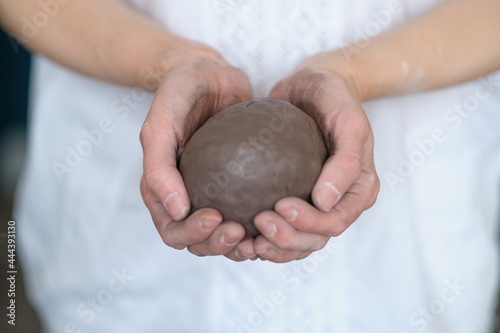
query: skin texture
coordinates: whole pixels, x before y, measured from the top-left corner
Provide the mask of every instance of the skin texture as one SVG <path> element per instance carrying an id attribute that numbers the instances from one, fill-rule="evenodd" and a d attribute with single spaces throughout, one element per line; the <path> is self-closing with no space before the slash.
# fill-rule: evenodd
<path id="1" fill-rule="evenodd" d="M 113 0 L 73 0 L 59 8 L 59 12 L 34 36 L 23 35 L 23 17 L 31 18 L 40 8 L 37 0 L 12 1 L 0 0 L 0 24 L 33 51 L 38 52 L 74 70 L 105 80 L 131 86 L 140 86 L 157 93 L 141 133 L 141 140 L 144 150 L 144 172 L 141 184 L 142 195 L 160 235 L 166 244 L 177 249 L 187 248 L 196 255 L 223 255 L 237 261 L 258 257 L 275 262 L 285 262 L 305 257 L 324 246 L 329 238 L 340 234 L 365 210 L 374 203 L 380 186 L 373 163 L 373 134 L 360 102 L 375 98 L 444 87 L 476 78 L 500 68 L 500 0 L 447 0 L 430 11 L 372 39 L 351 46 L 356 48 L 329 51 L 304 60 L 296 69 L 276 85 L 270 96 L 282 98 L 298 106 L 316 120 L 329 146 L 329 156 L 313 189 L 312 196 L 313 205 L 294 197 L 280 199 L 272 210 L 259 214 L 254 221 L 262 235 L 255 239 L 244 238 L 244 229 L 237 223 L 222 220 L 221 214 L 212 209 L 202 209 L 187 217 L 190 208 L 188 196 L 181 176 L 177 169 L 177 158 L 190 136 L 207 119 L 225 107 L 252 98 L 252 92 L 244 73 L 229 65 L 216 51 L 205 45 L 176 36 L 152 20 Z M 332 155 L 331 138 L 335 143 L 335 154 Z M 337 91 L 333 97 L 328 91 Z"/>
<path id="2" fill-rule="evenodd" d="M 251 257 L 257 256 L 263 259 L 278 262 L 286 262 L 294 259 L 307 257 L 310 253 L 325 246 L 330 237 L 340 235 L 366 209 L 374 204 L 379 187 L 379 183 L 373 160 L 373 136 L 370 125 L 353 88 L 346 85 L 345 80 L 336 74 L 329 71 L 307 68 L 299 69 L 288 77 L 279 82 L 271 92 L 271 96 L 285 99 L 296 105 L 313 118 L 318 123 L 326 142 L 329 156 L 312 191 L 312 204 L 295 197 L 281 199 L 275 205 L 273 211 L 265 211 L 256 216 L 254 223 L 263 234 L 255 239 L 245 239 L 234 252 L 235 256 Z"/>
<path id="3" fill-rule="evenodd" d="M 178 159 L 187 141 L 198 128 L 211 116 L 228 106 L 252 98 L 252 93 L 247 78 L 241 71 L 227 64 L 219 57 L 195 57 L 192 61 L 179 64 L 167 74 L 161 83 L 156 97 L 143 126 L 140 137 L 144 152 L 144 172 L 141 182 L 141 192 L 157 229 L 164 242 L 171 247 L 178 249 L 188 248 L 193 253 L 211 255 L 227 253 L 244 237 L 245 231 L 240 224 L 223 220 L 221 214 L 213 209 L 200 210 L 189 216 L 189 198 L 177 166 Z"/>
<path id="4" fill-rule="evenodd" d="M 313 119 L 291 104 L 277 98 L 260 98 L 230 106 L 208 120 L 191 138 L 184 150 L 180 162 L 180 168 L 191 202 L 191 209 L 195 211 L 204 207 L 210 207 L 220 211 L 225 219 L 240 223 L 244 226 L 247 236 L 254 237 L 261 233 L 253 224 L 254 217 L 262 211 L 271 210 L 279 199 L 291 196 L 307 200 L 318 177 L 326 156 L 326 151 L 322 135 Z"/>

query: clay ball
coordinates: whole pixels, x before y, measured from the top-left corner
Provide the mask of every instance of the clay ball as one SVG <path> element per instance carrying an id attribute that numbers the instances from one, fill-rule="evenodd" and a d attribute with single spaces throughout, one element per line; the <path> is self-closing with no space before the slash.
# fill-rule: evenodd
<path id="1" fill-rule="evenodd" d="M 223 110 L 210 119 L 191 137 L 182 153 L 179 166 L 191 201 L 192 211 L 207 207 L 214 208 L 222 214 L 225 220 L 241 223 L 249 236 L 256 236 L 260 233 L 253 223 L 254 217 L 262 211 L 271 210 L 279 199 L 290 196 L 298 197 L 307 200 L 318 177 L 326 157 L 326 151 L 323 138 L 314 120 L 292 104 L 277 98 L 260 98 L 233 105 Z"/>

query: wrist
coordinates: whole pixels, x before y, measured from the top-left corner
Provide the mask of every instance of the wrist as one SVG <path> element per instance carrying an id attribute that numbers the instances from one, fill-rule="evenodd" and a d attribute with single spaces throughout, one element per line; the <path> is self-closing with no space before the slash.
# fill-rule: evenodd
<path id="1" fill-rule="evenodd" d="M 371 73 L 370 66 L 367 66 L 364 61 L 356 58 L 346 56 L 342 50 L 337 50 L 329 52 L 328 59 L 327 68 L 341 77 L 344 81 L 347 87 L 356 98 L 361 102 L 379 97 L 384 94 L 381 89 L 381 83 L 377 81 L 375 73 Z"/>
<path id="2" fill-rule="evenodd" d="M 142 67 L 137 76 L 137 83 L 147 90 L 152 91 L 156 91 L 165 77 L 173 70 L 184 64 L 202 61 L 209 61 L 219 63 L 226 63 L 222 56 L 214 49 L 207 45 L 189 40 L 177 36 L 173 36 L 162 44 L 164 45 L 159 51 L 152 55 L 143 68 Z"/>

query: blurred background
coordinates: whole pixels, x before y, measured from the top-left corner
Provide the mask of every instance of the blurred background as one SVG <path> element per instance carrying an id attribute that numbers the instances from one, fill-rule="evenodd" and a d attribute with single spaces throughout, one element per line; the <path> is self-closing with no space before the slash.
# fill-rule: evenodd
<path id="1" fill-rule="evenodd" d="M 1 310 L 0 332 L 39 333 L 40 329 L 38 318 L 26 299 L 22 278 L 22 272 L 19 266 L 19 257 L 16 257 L 17 274 L 16 285 L 16 326 L 7 324 L 6 309 L 8 302 L 7 294 L 8 290 L 7 278 L 7 241 L 6 234 L 8 221 L 12 220 L 12 208 L 13 196 L 17 180 L 21 170 L 26 147 L 26 133 L 29 85 L 30 57 L 29 53 L 10 36 L 0 29 L 0 221 L 1 225 L 0 234 L 0 268 L 2 272 L 2 278 L 0 279 L 1 301 L 0 306 Z"/>
<path id="2" fill-rule="evenodd" d="M 40 324 L 38 318 L 26 298 L 22 278 L 22 271 L 19 265 L 19 256 L 16 260 L 18 274 L 16 284 L 16 326 L 7 325 L 5 313 L 8 302 L 7 295 L 8 286 L 6 278 L 7 274 L 7 244 L 6 240 L 7 222 L 12 220 L 12 209 L 13 197 L 17 180 L 21 170 L 26 149 L 27 137 L 27 121 L 29 92 L 30 54 L 13 38 L 0 29 L 0 221 L 1 225 L 0 236 L 0 244 L 1 252 L 0 267 L 3 276 L 0 281 L 1 297 L 0 309 L 2 309 L 0 325 L 0 332 L 12 332 L 35 333 L 40 332 Z M 495 333 L 500 333 L 500 307 L 498 313 Z"/>

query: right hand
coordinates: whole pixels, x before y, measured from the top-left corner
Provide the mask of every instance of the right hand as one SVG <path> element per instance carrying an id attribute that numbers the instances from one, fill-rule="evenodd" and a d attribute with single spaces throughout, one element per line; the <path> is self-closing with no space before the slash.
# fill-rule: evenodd
<path id="1" fill-rule="evenodd" d="M 181 175 L 177 168 L 177 161 L 186 143 L 198 128 L 208 119 L 226 107 L 239 102 L 251 99 L 253 95 L 249 81 L 244 72 L 228 64 L 219 53 L 207 46 L 198 43 L 183 41 L 182 48 L 167 52 L 157 68 L 160 72 L 160 80 L 155 97 L 140 134 L 140 138 L 144 154 L 144 169 L 141 181 L 141 194 L 150 212 L 156 228 L 165 244 L 176 249 L 183 249 L 187 247 L 190 252 L 199 256 L 229 254 L 244 237 L 245 231 L 241 225 L 231 221 L 223 221 L 222 216 L 218 211 L 208 208 L 198 210 L 188 217 L 190 210 L 190 201 Z M 230 255 L 231 259 L 239 261 L 238 256 Z"/>

